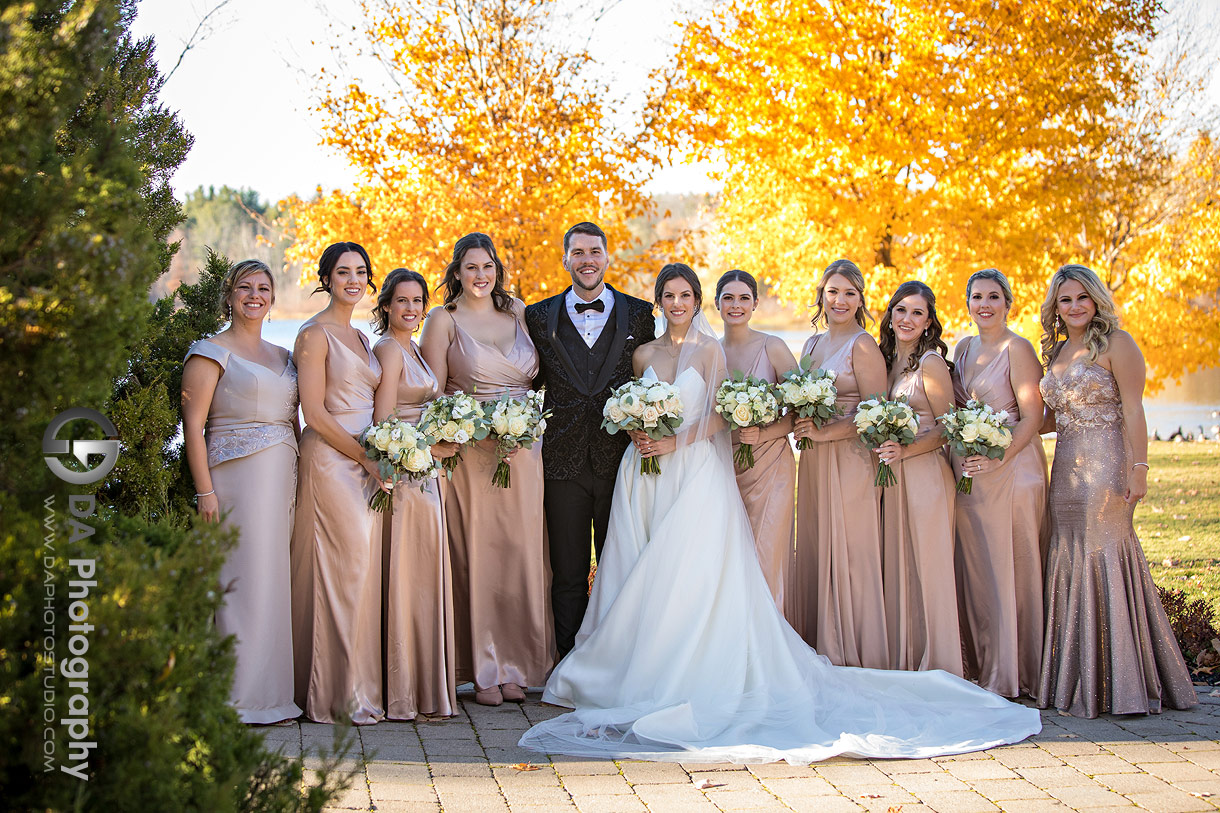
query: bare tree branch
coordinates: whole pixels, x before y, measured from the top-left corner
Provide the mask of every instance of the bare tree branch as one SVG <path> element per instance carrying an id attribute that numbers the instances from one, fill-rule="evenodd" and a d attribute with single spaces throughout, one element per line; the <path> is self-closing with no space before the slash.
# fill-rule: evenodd
<path id="1" fill-rule="evenodd" d="M 196 47 L 214 33 L 214 29 L 208 24 L 210 19 L 225 6 L 229 4 L 232 0 L 222 0 L 202 16 L 191 35 L 185 43 L 174 65 L 164 78 L 163 83 L 167 83 L 181 65 L 188 52 Z"/>

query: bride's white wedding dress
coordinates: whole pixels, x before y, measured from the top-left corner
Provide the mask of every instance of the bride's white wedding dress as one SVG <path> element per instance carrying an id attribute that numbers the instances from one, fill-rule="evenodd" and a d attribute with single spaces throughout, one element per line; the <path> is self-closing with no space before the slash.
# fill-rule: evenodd
<path id="1" fill-rule="evenodd" d="M 758 563 L 749 525 L 733 475 L 724 431 L 709 438 L 688 442 L 660 460 L 660 475 L 640 475 L 638 450 L 629 446 L 619 469 L 605 549 L 575 648 L 553 671 L 542 700 L 576 710 L 532 727 L 520 740 L 521 746 L 544 753 L 684 762 L 813 762 L 841 754 L 869 757 L 925 757 L 965 752 L 1018 741 L 1041 730 L 1039 712 L 1009 702 L 945 672 L 902 672 L 836 667 L 809 647 L 779 614 Z M 683 368 L 675 379 L 685 405 L 708 409 L 708 384 L 696 366 Z M 684 427 L 700 416 L 685 416 Z"/>

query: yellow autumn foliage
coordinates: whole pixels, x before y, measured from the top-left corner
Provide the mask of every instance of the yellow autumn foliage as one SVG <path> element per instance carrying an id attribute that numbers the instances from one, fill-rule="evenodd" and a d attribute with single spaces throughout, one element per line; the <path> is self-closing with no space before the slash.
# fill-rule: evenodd
<path id="1" fill-rule="evenodd" d="M 554 0 L 463 0 L 403 3 L 363 1 L 363 26 L 349 47 L 370 55 L 384 72 L 385 81 L 329 78 L 317 108 L 323 123 L 324 143 L 339 150 L 351 164 L 359 180 L 352 191 L 319 191 L 313 200 L 291 199 L 282 203 L 294 242 L 288 258 L 304 263 L 303 282 L 312 281 L 314 260 L 326 245 L 342 238 L 362 243 L 369 251 L 379 275 L 398 265 L 410 266 L 435 283 L 449 260 L 453 242 L 468 232 L 489 233 L 509 271 L 509 286 L 529 301 L 559 291 L 570 282 L 561 265 L 562 237 L 568 226 L 587 219 L 598 223 L 608 234 L 611 251 L 638 258 L 652 246 L 634 242 L 627 222 L 650 211 L 649 197 L 641 190 L 649 163 L 636 138 L 618 132 L 608 119 L 604 88 L 588 77 L 591 59 L 586 51 L 561 46 L 553 28 Z M 611 279 L 632 272 L 632 261 L 624 258 L 611 266 Z"/>
<path id="2" fill-rule="evenodd" d="M 729 0 L 689 27 L 663 101 L 668 146 L 719 162 L 725 187 L 716 222 L 727 267 L 752 269 L 785 300 L 810 304 L 821 269 L 840 255 L 856 260 L 865 271 L 875 309 L 903 279 L 921 279 L 933 286 L 950 327 L 965 326 L 964 281 L 973 270 L 994 265 L 1011 277 L 1017 299 L 1014 321 L 1030 328 L 1051 272 L 1065 262 L 1085 262 L 1107 279 L 1133 332 L 1160 377 L 1215 364 L 1220 350 L 1220 323 L 1216 309 L 1216 210 L 1220 205 L 1220 162 L 1208 136 L 1199 136 L 1191 155 L 1181 155 L 1167 122 L 1150 115 L 1158 106 L 1146 51 L 1155 36 L 1160 3 L 1150 0 L 804 0 Z"/>

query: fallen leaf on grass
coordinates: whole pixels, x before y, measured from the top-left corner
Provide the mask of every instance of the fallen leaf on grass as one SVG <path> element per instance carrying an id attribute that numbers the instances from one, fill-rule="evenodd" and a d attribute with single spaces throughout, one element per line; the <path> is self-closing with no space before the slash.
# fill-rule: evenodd
<path id="1" fill-rule="evenodd" d="M 1180 542 L 1186 542 L 1191 540 L 1191 536 L 1189 535 L 1185 535 L 1178 538 L 1179 543 Z"/>
<path id="2" fill-rule="evenodd" d="M 717 783 L 713 782 L 709 779 L 693 779 L 694 786 L 698 789 L 703 790 L 720 787 L 723 787 L 725 783 Z"/>
<path id="3" fill-rule="evenodd" d="M 536 771 L 540 770 L 540 766 L 530 763 L 518 763 L 511 766 L 514 770 L 526 772 L 531 771 Z"/>

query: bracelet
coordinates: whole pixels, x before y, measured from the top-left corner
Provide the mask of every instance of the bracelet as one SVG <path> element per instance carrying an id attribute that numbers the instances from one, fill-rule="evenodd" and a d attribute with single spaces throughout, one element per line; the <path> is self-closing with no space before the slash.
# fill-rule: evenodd
<path id="1" fill-rule="evenodd" d="M 1137 462 L 1131 465 L 1132 470 L 1136 467 L 1141 466 L 1145 468 L 1146 470 L 1150 470 L 1149 464 L 1144 462 Z"/>
<path id="2" fill-rule="evenodd" d="M 196 493 L 195 497 L 199 498 L 205 496 L 209 496 L 215 494 L 215 489 L 211 490 L 211 491 L 203 493 Z"/>

